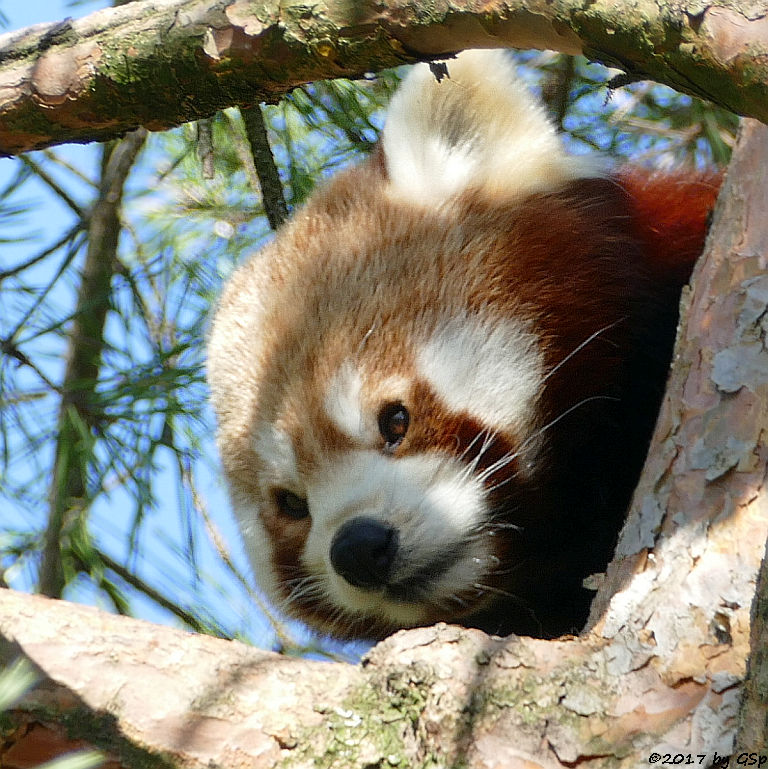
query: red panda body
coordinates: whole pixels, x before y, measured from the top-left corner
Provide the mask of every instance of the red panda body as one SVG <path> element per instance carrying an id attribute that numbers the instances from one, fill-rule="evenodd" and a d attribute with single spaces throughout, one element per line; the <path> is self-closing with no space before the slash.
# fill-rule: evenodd
<path id="1" fill-rule="evenodd" d="M 548 637 L 581 629 L 591 599 L 582 579 L 607 565 L 641 466 L 662 394 L 674 340 L 679 294 L 701 249 L 718 186 L 714 179 L 655 175 L 636 169 L 614 177 L 597 175 L 589 162 L 567 157 L 541 111 L 515 83 L 499 52 L 466 52 L 448 66 L 450 76 L 438 84 L 424 66 L 406 80 L 389 113 L 379 154 L 330 180 L 277 235 L 274 242 L 238 270 L 221 300 L 210 340 L 209 379 L 219 422 L 219 444 L 230 491 L 260 585 L 284 610 L 335 636 L 379 638 L 399 628 L 447 620 L 501 634 L 512 632 Z"/>

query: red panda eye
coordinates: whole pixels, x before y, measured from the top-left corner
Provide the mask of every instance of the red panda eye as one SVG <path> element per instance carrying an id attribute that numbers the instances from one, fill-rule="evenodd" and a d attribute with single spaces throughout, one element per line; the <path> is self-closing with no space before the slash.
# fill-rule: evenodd
<path id="1" fill-rule="evenodd" d="M 397 401 L 386 405 L 380 410 L 378 418 L 378 424 L 380 432 L 386 443 L 385 449 L 392 451 L 401 443 L 405 436 L 409 426 L 410 418 L 409 413 L 405 406 Z"/>
<path id="2" fill-rule="evenodd" d="M 303 498 L 286 489 L 277 489 L 273 491 L 275 503 L 280 513 L 295 520 L 303 519 L 309 515 L 309 509 L 307 501 Z"/>

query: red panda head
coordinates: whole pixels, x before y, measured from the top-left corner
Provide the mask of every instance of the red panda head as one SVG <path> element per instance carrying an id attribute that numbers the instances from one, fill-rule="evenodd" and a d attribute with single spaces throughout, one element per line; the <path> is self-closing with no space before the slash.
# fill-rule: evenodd
<path id="1" fill-rule="evenodd" d="M 218 443 L 233 502 L 261 588 L 284 610 L 336 636 L 378 638 L 396 629 L 442 620 L 464 622 L 492 631 L 551 635 L 578 629 L 589 601 L 580 581 L 606 562 L 642 457 L 664 377 L 675 316 L 675 291 L 659 291 L 644 263 L 642 239 L 632 222 L 632 197 L 617 182 L 597 177 L 589 161 L 568 157 L 542 110 L 516 81 L 504 54 L 473 50 L 448 63 L 449 75 L 438 82 L 425 64 L 414 67 L 392 102 L 377 155 L 322 187 L 265 248 L 236 272 L 220 301 L 209 344 L 209 379 L 218 421 Z"/>

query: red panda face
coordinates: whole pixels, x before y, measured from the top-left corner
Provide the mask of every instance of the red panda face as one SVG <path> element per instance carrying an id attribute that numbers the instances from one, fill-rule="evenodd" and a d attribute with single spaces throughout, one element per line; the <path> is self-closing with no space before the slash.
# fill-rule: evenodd
<path id="1" fill-rule="evenodd" d="M 580 582 L 608 559 L 651 429 L 668 359 L 679 287 L 659 292 L 643 262 L 642 239 L 633 225 L 631 195 L 612 181 L 593 177 L 588 163 L 568 158 L 539 107 L 520 89 L 500 52 L 466 52 L 449 64 L 450 78 L 435 82 L 426 66 L 414 68 L 391 105 L 378 156 L 330 181 L 277 235 L 273 243 L 238 269 L 220 301 L 209 345 L 209 379 L 218 419 L 218 442 L 232 498 L 259 585 L 284 610 L 335 636 L 379 638 L 396 629 L 445 620 L 474 625 L 490 631 L 552 635 L 578 629 L 589 602 Z"/>
<path id="2" fill-rule="evenodd" d="M 413 332 L 406 348 L 383 320 L 354 336 L 358 348 L 349 347 L 345 358 L 329 354 L 332 367 L 322 373 L 310 362 L 306 380 L 279 407 L 262 444 L 258 429 L 253 453 L 270 469 L 259 495 L 272 507 L 270 541 L 279 541 L 285 527 L 302 530 L 298 560 L 293 538 L 284 553 L 270 552 L 270 568 L 280 575 L 281 598 L 296 612 L 339 634 L 368 632 L 372 623 L 387 630 L 468 614 L 486 602 L 501 558 L 502 522 L 494 520 L 491 489 L 518 474 L 533 455 L 534 443 L 523 447 L 516 437 L 532 433 L 528 420 L 541 376 L 535 338 L 516 322 L 472 317 L 440 318 L 418 318 L 424 328 Z M 281 454 L 273 444 L 290 447 Z"/>
<path id="3" fill-rule="evenodd" d="M 526 317 L 504 317 L 490 307 L 485 285 L 471 274 L 479 262 L 497 257 L 491 242 L 451 229 L 444 214 L 430 216 L 381 195 L 350 207 L 342 219 L 315 215 L 312 206 L 292 224 L 303 253 L 283 252 L 281 243 L 246 267 L 262 295 L 257 309 L 240 289 L 222 299 L 230 340 L 258 329 L 230 373 L 232 403 L 220 416 L 222 454 L 231 478 L 235 508 L 243 526 L 261 584 L 287 610 L 337 635 L 381 635 L 394 629 L 470 614 L 489 601 L 503 554 L 507 524 L 494 514 L 493 489 L 516 476 L 524 477 L 535 454 L 535 403 L 544 367 L 538 339 Z M 313 251 L 304 253 L 302 227 L 308 227 Z M 258 347 L 258 360 L 251 362 L 252 347 Z M 440 279 L 452 271 L 450 286 Z"/>

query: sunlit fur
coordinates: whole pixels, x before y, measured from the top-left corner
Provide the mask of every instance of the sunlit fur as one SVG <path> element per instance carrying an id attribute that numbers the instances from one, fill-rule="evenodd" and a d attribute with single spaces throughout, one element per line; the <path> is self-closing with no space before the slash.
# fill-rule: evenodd
<path id="1" fill-rule="evenodd" d="M 285 611 L 337 636 L 379 638 L 398 628 L 445 620 L 490 630 L 551 636 L 580 629 L 590 598 L 581 581 L 606 566 L 641 465 L 665 381 L 676 323 L 679 293 L 702 244 L 717 185 L 713 178 L 655 174 L 637 169 L 601 176 L 594 161 L 568 157 L 541 107 L 519 85 L 504 53 L 472 51 L 446 63 L 449 75 L 438 82 L 425 64 L 416 66 L 395 97 L 380 146 L 370 158 L 321 186 L 267 247 L 237 270 L 219 302 L 210 337 L 209 372 L 222 464 L 257 579 L 265 592 Z M 381 585 L 357 587 L 334 569 L 329 551 L 343 524 L 362 517 L 398 532 Z M 410 419 L 402 441 L 387 441 L 379 416 L 389 403 L 405 408 Z M 307 502 L 309 516 L 292 515 L 275 501 L 286 491 Z"/>

